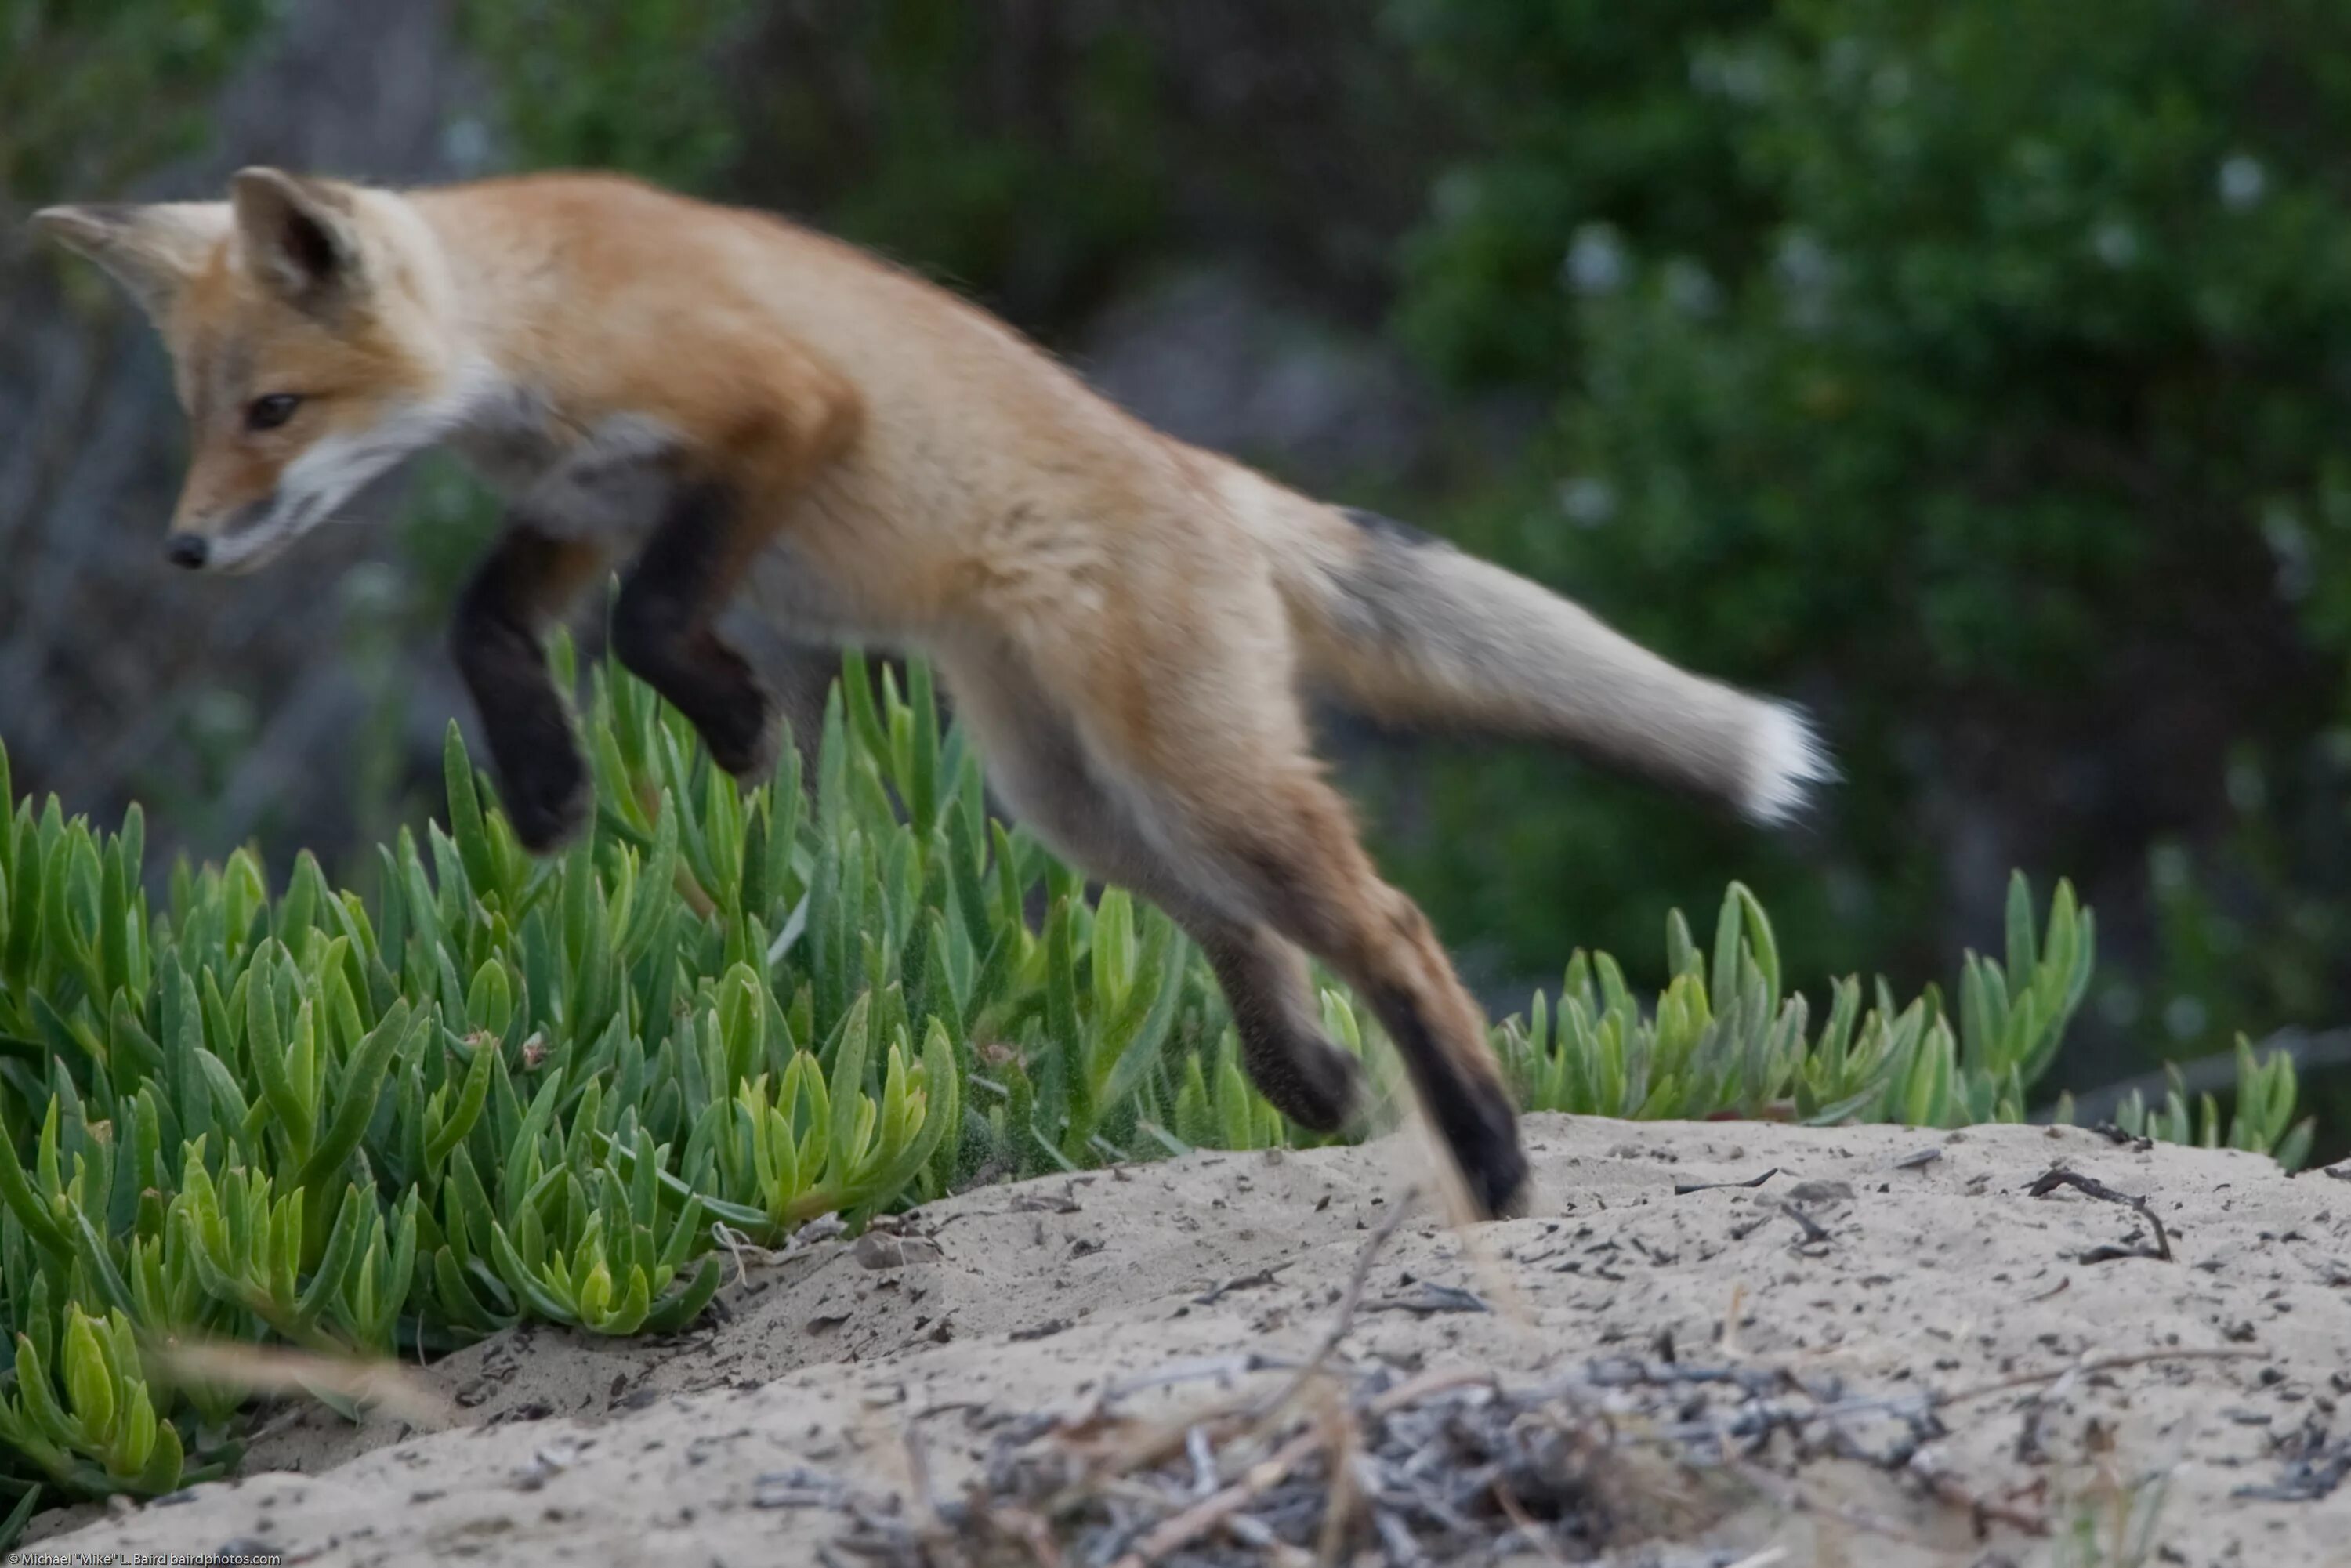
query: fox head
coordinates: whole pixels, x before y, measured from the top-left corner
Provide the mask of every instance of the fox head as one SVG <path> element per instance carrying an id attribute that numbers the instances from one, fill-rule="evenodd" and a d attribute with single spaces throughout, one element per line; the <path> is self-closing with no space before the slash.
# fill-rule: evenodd
<path id="1" fill-rule="evenodd" d="M 364 484 L 444 434 L 464 413 L 467 376 L 439 304 L 446 286 L 428 235 L 399 196 L 256 167 L 235 175 L 227 202 L 50 207 L 34 215 L 37 226 L 99 265 L 123 285 L 159 329 L 172 359 L 177 398 L 190 423 L 191 465 L 169 528 L 166 554 L 181 567 L 234 572 L 256 569 L 336 513 Z"/>

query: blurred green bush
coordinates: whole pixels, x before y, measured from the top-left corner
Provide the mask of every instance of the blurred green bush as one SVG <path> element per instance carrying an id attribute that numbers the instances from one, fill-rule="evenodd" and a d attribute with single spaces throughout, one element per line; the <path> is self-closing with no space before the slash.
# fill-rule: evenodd
<path id="1" fill-rule="evenodd" d="M 186 150 L 203 132 L 208 94 L 278 8 L 273 0 L 6 0 L 0 4 L 0 100 L 9 110 L 0 120 L 0 195 L 30 204 L 120 189 L 125 181 Z"/>
<path id="2" fill-rule="evenodd" d="M 1658 6 L 1395 0 L 1387 22 L 1466 111 L 1479 144 L 1437 181 L 1397 312 L 1400 329 L 1459 381 L 1536 387 L 1555 410 L 1546 441 L 1517 486 L 1445 514 L 1462 538 L 1583 596 L 1632 630 L 1710 670 L 1818 697 L 1849 776 L 1802 867 L 1721 834 L 1670 834 L 1659 809 L 1585 791 L 1552 809 L 1538 764 L 1453 770 L 1418 791 L 1436 827 L 1418 873 L 1522 961 L 1572 913 L 1598 925 L 1729 862 L 1770 890 L 1804 951 L 1821 943 L 1903 969 L 1958 917 L 1980 928 L 2009 862 L 2053 866 L 2141 903 L 2105 1018 L 2162 1050 L 2199 1054 L 2243 1027 L 2332 1020 L 2346 1006 L 2345 663 L 2351 633 L 2351 214 L 2339 152 L 2351 130 L 2351 10 L 2307 0 L 2241 8 L 2150 0 L 1935 5 L 1924 0 L 1682 0 Z"/>

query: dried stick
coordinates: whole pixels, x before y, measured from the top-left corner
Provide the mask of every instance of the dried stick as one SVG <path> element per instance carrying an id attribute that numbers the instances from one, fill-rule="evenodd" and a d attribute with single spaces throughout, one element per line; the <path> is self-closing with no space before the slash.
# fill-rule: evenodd
<path id="1" fill-rule="evenodd" d="M 2222 1360 L 2263 1358 L 2267 1353 L 2259 1349 L 2229 1347 L 2176 1348 L 2091 1358 L 2055 1370 L 2018 1375 L 1946 1395 L 1928 1395 L 1926 1401 L 1930 1407 L 1940 1407 L 2008 1391 L 2053 1382 L 2072 1375 L 2087 1375 L 2168 1360 Z"/>
<path id="2" fill-rule="evenodd" d="M 1265 1414 L 1284 1407 L 1321 1373 L 1325 1363 L 1352 1329 L 1373 1267 L 1377 1256 L 1408 1215 L 1418 1195 L 1417 1188 L 1408 1188 L 1397 1200 L 1393 1209 L 1359 1253 L 1334 1323 L 1303 1366 L 1278 1395 L 1259 1408 Z"/>
<path id="3" fill-rule="evenodd" d="M 1693 1183 L 1677 1183 L 1673 1188 L 1673 1196 L 1679 1197 L 1710 1190 L 1759 1188 L 1779 1172 L 1779 1167 L 1771 1167 L 1757 1176 L 1747 1180 Z"/>
<path id="4" fill-rule="evenodd" d="M 1202 1537 L 1286 1478 L 1290 1471 L 1325 1445 L 1323 1432 L 1310 1428 L 1245 1474 L 1242 1479 L 1195 1506 L 1162 1522 L 1137 1542 L 1135 1548 L 1119 1560 L 1113 1568 L 1146 1568 Z"/>
<path id="5" fill-rule="evenodd" d="M 2167 1262 L 2174 1260 L 2165 1227 L 2146 1198 L 2136 1197 L 2061 1166 L 2044 1173 L 2026 1188 L 2030 1196 L 2043 1198 L 2061 1186 L 2071 1186 L 2092 1197 L 2129 1207 L 2146 1219 L 2154 1229 L 2156 1247 L 2151 1254 L 2141 1249 L 2095 1249 L 2083 1261 L 2102 1261 L 2120 1257 L 2148 1256 Z"/>

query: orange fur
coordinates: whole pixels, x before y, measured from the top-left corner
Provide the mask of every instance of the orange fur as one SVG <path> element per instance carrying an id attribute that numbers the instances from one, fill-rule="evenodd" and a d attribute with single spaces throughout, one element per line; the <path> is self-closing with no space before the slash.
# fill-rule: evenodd
<path id="1" fill-rule="evenodd" d="M 640 564 L 676 556 L 684 606 L 647 591 L 638 643 L 719 712 L 739 683 L 706 617 L 740 591 L 792 635 L 893 645 L 934 657 L 1008 801 L 1073 859 L 1160 902 L 1203 943 L 1232 999 L 1251 1074 L 1293 1116 L 1332 1126 L 1353 1110 L 1353 1065 L 1319 1033 L 1299 953 L 1317 953 L 1359 989 L 1397 1042 L 1423 1103 L 1487 1209 L 1519 1198 L 1525 1167 L 1483 1021 L 1420 911 L 1380 878 L 1311 750 L 1301 687 L 1320 683 L 1418 718 L 1456 710 L 1573 741 L 1583 731 L 1638 763 L 1754 801 L 1802 783 L 1802 730 L 1772 731 L 1764 706 L 1673 670 L 1529 584 L 1479 579 L 1458 556 L 1394 557 L 1374 528 L 1128 417 L 990 315 L 853 248 L 770 216 L 704 204 L 615 176 L 553 173 L 396 194 L 248 170 L 225 204 L 50 211 L 43 224 L 120 276 L 155 318 L 172 351 L 196 449 L 174 528 L 211 540 L 211 565 L 257 566 L 388 453 L 451 440 L 509 494 L 522 520 L 468 595 L 467 676 L 535 725 L 500 766 L 561 741 L 560 719 L 515 658 L 581 579 L 637 535 L 579 519 L 610 467 L 645 466 L 713 492 L 676 491 Z M 1582 660 L 1640 695 L 1635 707 L 1561 669 L 1548 686 L 1513 680 L 1507 657 L 1516 637 L 1547 659 Z M 540 779 L 548 832 L 577 831 L 581 773 Z M 255 397 L 297 392 L 301 410 L 279 430 L 250 429 Z M 1748 730 L 1796 749 L 1765 767 Z M 1489 622 L 1463 595 L 1510 601 Z M 1423 599 L 1420 566 L 1456 597 Z M 1673 708 L 1704 716 L 1667 735 Z"/>

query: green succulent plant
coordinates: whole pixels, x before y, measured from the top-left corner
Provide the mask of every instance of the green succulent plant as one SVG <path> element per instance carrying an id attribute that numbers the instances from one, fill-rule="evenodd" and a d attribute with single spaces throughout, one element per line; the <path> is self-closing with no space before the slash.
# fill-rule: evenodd
<path id="1" fill-rule="evenodd" d="M 1082 879 L 987 812 L 977 759 L 940 719 L 927 670 L 876 674 L 852 655 L 827 710 L 811 791 L 789 747 L 780 778 L 746 791 L 711 767 L 684 720 L 609 665 L 591 673 L 582 718 L 600 791 L 595 832 L 559 858 L 526 856 L 454 727 L 444 747 L 448 820 L 384 846 L 374 899 L 337 889 L 305 854 L 276 894 L 254 854 L 172 870 L 160 908 L 150 898 L 138 809 L 112 833 L 13 796 L 0 750 L 0 1319 L 17 1352 L 0 1379 L 0 1480 L 23 1522 L 37 1498 L 160 1493 L 235 1462 L 235 1396 L 149 1376 L 148 1347 L 218 1338 L 370 1355 L 432 1355 L 528 1319 L 606 1334 L 672 1333 L 694 1321 L 717 1290 L 723 1242 L 778 1246 L 809 1221 L 836 1214 L 850 1227 L 990 1174 L 1032 1175 L 1184 1152 L 1307 1143 L 1249 1084 L 1211 972 L 1169 919 L 1115 888 L 1090 897 Z M 1933 988 L 1900 1009 L 1886 985 L 1837 984 L 1822 1023 L 1784 984 L 1771 921 L 1751 893 L 1731 887 L 1705 953 L 1677 914 L 1667 924 L 1668 986 L 1639 998 L 1607 954 L 1574 955 L 1560 990 L 1495 1029 L 1495 1047 L 1527 1107 L 1632 1117 L 1754 1116 L 1948 1125 L 2020 1117 L 2087 984 L 2095 925 L 2062 884 L 2040 925 L 2022 879 L 2011 888 L 2005 960 L 1966 956 L 1956 1017 Z M 2308 1149 L 2290 1063 L 2245 1054 L 2231 1145 L 2296 1160 Z M 1343 989 L 1324 988 L 1324 1026 L 1385 1085 L 1396 1078 L 1384 1040 Z M 2177 1094 L 2162 1112 L 2126 1107 L 2126 1124 L 2158 1137 L 2221 1141 L 2216 1110 L 2192 1120 Z M 580 690 L 569 644 L 558 641 L 557 668 Z"/>

